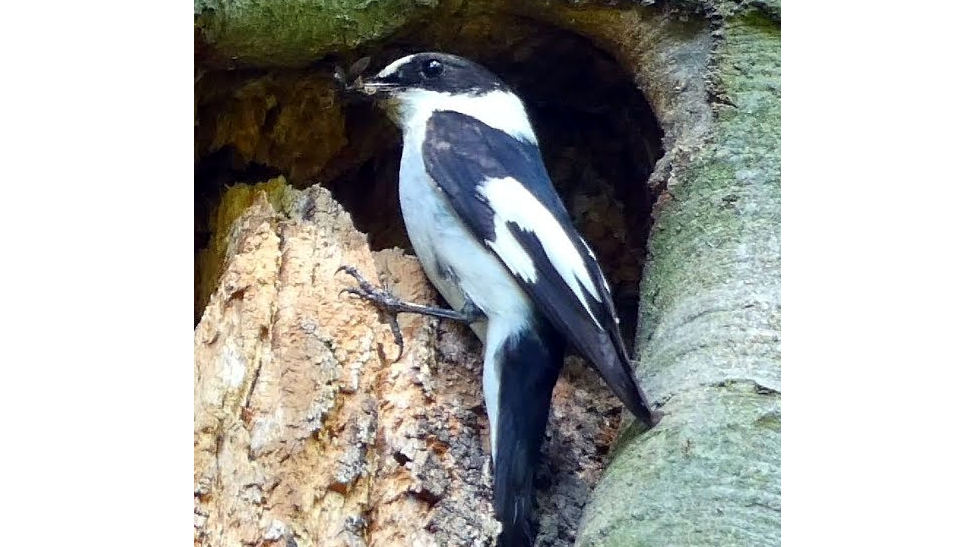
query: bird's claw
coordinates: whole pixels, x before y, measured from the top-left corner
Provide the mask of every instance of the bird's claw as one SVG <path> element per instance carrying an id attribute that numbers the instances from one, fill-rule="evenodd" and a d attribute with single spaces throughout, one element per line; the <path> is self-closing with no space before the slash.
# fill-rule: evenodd
<path id="1" fill-rule="evenodd" d="M 343 272 L 351 276 L 358 282 L 360 286 L 366 290 L 374 290 L 374 288 L 368 280 L 362 275 L 358 269 L 353 266 L 347 265 L 342 265 L 337 269 L 336 273 Z"/>
<path id="2" fill-rule="evenodd" d="M 359 283 L 359 287 L 345 287 L 339 291 L 339 295 L 346 293 L 352 294 L 370 301 L 380 308 L 384 315 L 388 320 L 395 344 L 398 346 L 398 355 L 392 362 L 400 361 L 404 351 L 404 340 L 397 318 L 399 312 L 396 308 L 396 304 L 402 303 L 387 291 L 376 288 L 354 267 L 349 265 L 341 265 L 336 273 L 343 272 L 351 276 Z"/>
<path id="3" fill-rule="evenodd" d="M 390 323 L 396 342 L 400 348 L 399 358 L 402 354 L 403 346 L 401 331 L 396 316 L 401 313 L 414 313 L 444 319 L 459 321 L 468 325 L 482 321 L 487 317 L 473 302 L 468 300 L 461 310 L 457 311 L 402 301 L 394 296 L 387 290 L 382 290 L 375 287 L 364 278 L 358 270 L 351 266 L 341 266 L 338 271 L 342 271 L 355 278 L 360 287 L 350 287 L 342 290 L 370 301 L 382 310 L 386 316 L 390 318 Z"/>

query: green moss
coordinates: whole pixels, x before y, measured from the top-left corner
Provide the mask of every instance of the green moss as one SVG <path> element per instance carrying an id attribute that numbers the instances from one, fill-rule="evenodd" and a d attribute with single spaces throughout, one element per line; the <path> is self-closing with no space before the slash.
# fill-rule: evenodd
<path id="1" fill-rule="evenodd" d="M 249 208 L 260 193 L 265 193 L 268 201 L 276 210 L 282 210 L 293 202 L 295 192 L 287 183 L 284 177 L 277 177 L 265 182 L 252 185 L 235 185 L 225 190 L 215 215 L 214 233 L 224 236 L 228 233 L 233 222 Z M 221 240 L 226 238 L 221 236 Z M 224 246 L 225 241 L 221 241 Z"/>
<path id="2" fill-rule="evenodd" d="M 691 332 L 682 327 L 688 310 L 710 311 L 699 295 L 724 295 L 727 287 L 754 286 L 756 294 L 773 294 L 779 279 L 780 195 L 780 27 L 757 10 L 741 10 L 727 19 L 709 59 L 710 85 L 720 99 L 708 105 L 714 117 L 703 140 L 674 135 L 684 145 L 673 155 L 666 193 L 655 208 L 647 271 L 642 287 L 641 343 L 639 372 L 656 397 L 666 397 L 666 419 L 652 433 L 627 435 L 588 504 L 578 541 L 579 546 L 678 545 L 779 545 L 780 509 L 780 394 L 757 393 L 750 382 L 703 385 L 694 375 L 679 387 L 672 386 L 670 370 L 718 378 L 722 368 L 734 367 L 732 350 L 700 341 L 710 333 Z M 771 376 L 780 359 L 770 336 L 747 347 L 749 364 Z M 734 314 L 733 328 L 747 328 L 742 310 L 728 309 L 715 321 L 691 328 L 718 329 Z M 666 331 L 655 330 L 665 317 Z"/>
<path id="3" fill-rule="evenodd" d="M 232 2 L 213 0 L 195 0 L 196 26 L 201 29 L 204 40 L 220 55 L 252 66 L 301 66 L 319 58 L 325 53 L 348 50 L 369 41 L 387 36 L 407 23 L 418 18 L 438 2 L 417 0 L 239 0 Z"/>
<path id="4" fill-rule="evenodd" d="M 678 165 L 669 180 L 667 197 L 653 214 L 657 219 L 650 242 L 650 266 L 643 293 L 642 323 L 650 328 L 657 323 L 659 314 L 685 295 L 704 292 L 729 281 L 735 273 L 736 244 L 748 238 L 780 234 L 780 27 L 753 13 L 727 22 L 725 43 L 716 56 L 713 71 L 717 84 L 733 104 L 715 107 L 715 133 L 706 145 L 675 160 Z"/>
<path id="5" fill-rule="evenodd" d="M 261 193 L 265 194 L 269 203 L 278 211 L 289 210 L 301 194 L 288 185 L 283 176 L 253 185 L 238 184 L 225 189 L 221 194 L 219 205 L 212 215 L 210 221 L 210 230 L 212 234 L 209 246 L 197 252 L 197 270 L 196 317 L 200 317 L 216 287 L 223 268 L 228 246 L 228 237 L 235 221 L 250 207 Z"/>
<path id="6" fill-rule="evenodd" d="M 779 411 L 773 411 L 759 417 L 755 423 L 759 427 L 769 429 L 777 432 L 781 432 L 781 415 Z"/>
<path id="7" fill-rule="evenodd" d="M 653 432 L 634 441 L 612 461 L 590 501 L 577 543 L 581 547 L 675 545 L 772 545 L 779 540 L 775 532 L 779 526 L 779 472 L 780 432 L 751 426 L 761 418 L 779 412 L 779 397 L 757 395 L 750 386 L 710 387 L 685 399 L 677 398 L 670 402 L 674 408 L 695 409 L 695 414 L 683 411 L 671 417 Z"/>
<path id="8" fill-rule="evenodd" d="M 776 21 L 780 22 L 781 0 L 669 0 L 670 4 L 680 9 L 695 13 L 718 13 L 725 17 L 729 17 L 753 12 L 757 12 Z"/>

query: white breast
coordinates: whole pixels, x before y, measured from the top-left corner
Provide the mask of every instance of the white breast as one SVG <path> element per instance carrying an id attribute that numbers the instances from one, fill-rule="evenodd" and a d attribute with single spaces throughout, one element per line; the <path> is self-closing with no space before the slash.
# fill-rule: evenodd
<path id="1" fill-rule="evenodd" d="M 533 305 L 500 260 L 467 229 L 445 197 L 428 176 L 421 156 L 421 132 L 406 131 L 400 170 L 400 204 L 409 238 L 426 274 L 453 309 L 460 310 L 468 298 L 487 315 L 487 325 L 479 324 L 473 326 L 474 331 L 484 344 L 483 392 L 490 424 L 491 448 L 495 460 L 499 403 L 500 378 L 498 352 L 505 340 L 523 330 L 530 320 Z M 449 275 L 443 275 L 440 270 L 448 270 Z"/>
<path id="2" fill-rule="evenodd" d="M 491 319 L 521 319 L 530 313 L 533 305 L 500 260 L 477 239 L 461 221 L 443 193 L 435 185 L 428 175 L 422 160 L 420 139 L 412 131 L 406 131 L 402 159 L 400 166 L 400 204 L 410 240 L 427 275 L 454 309 L 462 308 L 468 296 Z M 448 270 L 452 275 L 444 276 L 442 270 Z"/>

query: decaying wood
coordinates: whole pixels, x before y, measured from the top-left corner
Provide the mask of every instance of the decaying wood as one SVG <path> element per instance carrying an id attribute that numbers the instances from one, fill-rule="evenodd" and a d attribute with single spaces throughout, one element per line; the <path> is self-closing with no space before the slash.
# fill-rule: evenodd
<path id="1" fill-rule="evenodd" d="M 480 384 L 480 344 L 462 326 L 411 315 L 399 316 L 406 345 L 401 359 L 381 315 L 367 303 L 339 292 L 353 281 L 337 269 L 351 263 L 373 281 L 381 280 L 398 296 L 418 302 L 434 302 L 434 294 L 415 259 L 397 250 L 370 251 L 366 240 L 326 190 L 314 187 L 301 192 L 287 188 L 275 207 L 261 191 L 230 229 L 223 272 L 195 333 L 195 544 L 200 545 L 359 546 L 490 545 L 497 530 L 490 505 L 491 485 L 487 425 Z M 540 496 L 541 545 L 571 545 L 585 499 L 601 472 L 603 458 L 619 422 L 620 408 L 594 374 L 572 361 L 556 392 Z"/>

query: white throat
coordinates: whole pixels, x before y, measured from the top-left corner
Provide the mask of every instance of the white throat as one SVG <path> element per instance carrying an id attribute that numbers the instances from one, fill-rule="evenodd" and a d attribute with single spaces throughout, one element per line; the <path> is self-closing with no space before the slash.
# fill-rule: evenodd
<path id="1" fill-rule="evenodd" d="M 523 141 L 536 144 L 537 140 L 522 103 L 516 95 L 507 91 L 491 91 L 481 95 L 453 94 L 414 88 L 399 93 L 395 100 L 397 109 L 392 115 L 393 119 L 407 133 L 414 131 L 423 132 L 430 116 L 437 111 L 454 111 L 471 116 L 486 124 L 503 131 Z"/>

